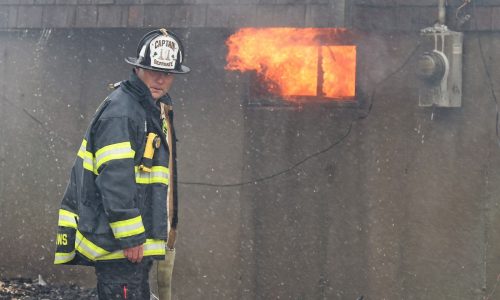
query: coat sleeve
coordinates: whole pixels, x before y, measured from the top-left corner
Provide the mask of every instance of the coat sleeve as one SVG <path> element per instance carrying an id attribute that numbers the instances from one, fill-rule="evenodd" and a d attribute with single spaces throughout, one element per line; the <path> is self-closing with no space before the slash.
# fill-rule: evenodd
<path id="1" fill-rule="evenodd" d="M 56 246 L 54 264 L 72 264 L 75 257 L 75 241 L 77 224 L 78 220 L 76 198 L 76 172 L 75 167 L 73 167 L 71 173 L 70 179 L 62 200 L 61 207 L 58 213 L 58 226 L 56 240 Z"/>
<path id="2" fill-rule="evenodd" d="M 114 117 L 99 120 L 93 130 L 93 143 L 95 159 L 95 167 L 97 171 L 96 186 L 111 228 L 114 235 L 122 249 L 133 247 L 142 244 L 146 241 L 145 230 L 136 198 L 137 194 L 135 175 L 134 157 L 136 152 L 135 140 L 137 129 L 128 117 Z"/>

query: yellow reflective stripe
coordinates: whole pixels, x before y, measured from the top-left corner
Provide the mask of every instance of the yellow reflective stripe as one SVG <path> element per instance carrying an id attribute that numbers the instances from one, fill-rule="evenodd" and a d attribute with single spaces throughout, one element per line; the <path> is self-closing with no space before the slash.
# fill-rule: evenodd
<path id="1" fill-rule="evenodd" d="M 92 261 L 101 260 L 106 260 L 121 259 L 125 258 L 123 250 L 118 250 L 111 252 L 107 251 L 96 245 L 87 239 L 77 230 L 76 241 L 76 250 Z M 165 241 L 161 240 L 151 239 L 147 239 L 144 245 L 144 256 L 165 255 Z"/>
<path id="2" fill-rule="evenodd" d="M 96 170 L 94 170 L 93 165 L 93 159 L 88 157 L 85 157 L 83 160 L 83 165 L 84 169 L 86 169 L 96 174 L 97 174 Z"/>
<path id="3" fill-rule="evenodd" d="M 144 245 L 143 251 L 143 255 L 146 256 L 151 256 L 164 255 L 166 254 L 165 247 L 165 241 L 161 240 L 149 239 L 147 239 Z M 124 253 L 123 255 L 123 250 L 116 250 L 118 251 L 111 252 L 108 254 L 97 258 L 96 260 L 100 261 L 105 260 L 121 259 L 125 258 Z"/>
<path id="4" fill-rule="evenodd" d="M 108 259 L 116 259 L 125 258 L 124 253 L 123 255 L 123 250 L 119 250 L 112 252 L 110 252 L 96 245 L 87 239 L 78 231 L 77 232 L 76 239 L 75 244 L 76 242 L 76 250 L 87 258 L 92 261 Z"/>
<path id="5" fill-rule="evenodd" d="M 135 169 L 136 179 L 136 183 L 143 184 L 162 183 L 166 185 L 168 185 L 169 181 L 169 170 L 167 167 L 161 166 L 154 166 L 151 168 L 151 172 L 147 172 L 141 171 L 136 165 Z"/>
<path id="6" fill-rule="evenodd" d="M 131 147 L 131 142 L 122 142 L 119 143 L 108 145 L 100 149 L 96 153 L 96 159 L 95 157 L 96 165 L 97 170 L 102 164 L 112 160 L 128 158 L 134 158 L 135 152 Z"/>
<path id="7" fill-rule="evenodd" d="M 169 170 L 167 167 L 159 166 L 153 166 L 150 173 L 151 183 L 162 183 L 168 185 L 169 177 Z"/>
<path id="8" fill-rule="evenodd" d="M 86 150 L 87 142 L 84 138 L 81 145 L 77 155 L 78 157 L 82 158 L 83 162 L 83 167 L 88 170 L 96 174 L 97 174 L 97 170 L 94 167 L 94 158 L 92 153 Z"/>
<path id="9" fill-rule="evenodd" d="M 145 232 L 142 221 L 142 217 L 140 215 L 131 219 L 114 222 L 110 223 L 110 227 L 112 228 L 115 238 L 121 238 L 128 237 L 139 234 Z"/>
<path id="10" fill-rule="evenodd" d="M 83 236 L 83 234 L 77 230 L 76 233 L 75 246 L 75 250 L 68 253 L 60 252 L 56 252 L 55 255 L 54 264 L 64 264 L 74 259 L 77 251 L 91 261 L 98 261 L 119 259 L 123 259 L 125 258 L 123 250 L 118 250 L 111 252 L 104 249 L 98 246 Z M 157 256 L 166 254 L 165 246 L 166 242 L 163 240 L 151 239 L 147 239 L 143 246 L 143 256 Z"/>
<path id="11" fill-rule="evenodd" d="M 165 241 L 162 240 L 148 239 L 144 245 L 144 256 L 164 255 L 166 254 L 165 245 Z"/>
<path id="12" fill-rule="evenodd" d="M 63 209 L 59 209 L 59 213 L 58 226 L 74 228 L 77 228 L 77 225 L 76 221 L 78 218 L 79 217 L 75 214 L 69 211 Z"/>
<path id="13" fill-rule="evenodd" d="M 77 155 L 78 155 L 78 156 L 83 158 L 85 156 L 86 150 L 87 141 L 85 139 L 83 140 Z"/>
<path id="14" fill-rule="evenodd" d="M 135 166 L 135 173 L 136 183 L 145 184 L 149 184 L 150 182 L 150 173 L 148 172 L 141 171 L 138 166 Z"/>
<path id="15" fill-rule="evenodd" d="M 90 241 L 84 237 L 81 233 L 82 232 L 77 231 L 76 234 L 75 245 L 75 249 L 80 253 L 89 259 L 93 261 L 98 257 L 104 256 L 105 255 L 109 253 L 109 252 L 101 248 Z"/>
<path id="16" fill-rule="evenodd" d="M 110 252 L 109 254 L 99 257 L 94 260 L 96 260 L 100 261 L 101 260 L 106 260 L 121 259 L 125 258 L 125 256 L 123 250 L 116 250 L 118 251 Z"/>
<path id="17" fill-rule="evenodd" d="M 102 148 L 97 151 L 95 157 L 92 152 L 87 151 L 87 142 L 84 138 L 81 145 L 77 155 L 83 160 L 83 168 L 92 172 L 98 176 L 98 170 L 101 165 L 111 160 L 129 158 L 134 158 L 136 152 L 132 150 L 130 142 L 124 142 L 108 145 Z"/>
<path id="18" fill-rule="evenodd" d="M 74 250 L 69 253 L 57 252 L 55 254 L 54 264 L 63 264 L 68 262 L 72 260 L 75 256 L 75 252 Z"/>

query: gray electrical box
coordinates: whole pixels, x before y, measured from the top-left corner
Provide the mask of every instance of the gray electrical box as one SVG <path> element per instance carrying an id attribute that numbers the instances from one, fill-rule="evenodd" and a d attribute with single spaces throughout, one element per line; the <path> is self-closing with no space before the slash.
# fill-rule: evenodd
<path id="1" fill-rule="evenodd" d="M 463 33 L 448 30 L 446 25 L 438 25 L 421 30 L 421 34 L 423 41 L 422 47 L 425 51 L 419 58 L 417 65 L 417 74 L 420 78 L 419 89 L 419 106 L 460 107 L 462 98 L 462 67 Z"/>

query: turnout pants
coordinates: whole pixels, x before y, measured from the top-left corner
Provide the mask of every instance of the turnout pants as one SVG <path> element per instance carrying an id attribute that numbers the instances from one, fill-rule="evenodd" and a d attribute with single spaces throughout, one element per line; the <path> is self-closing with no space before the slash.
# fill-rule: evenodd
<path id="1" fill-rule="evenodd" d="M 132 263 L 128 261 L 102 262 L 96 263 L 95 270 L 97 277 L 97 284 L 98 300 L 118 299 L 139 300 L 150 300 L 149 274 L 153 261 L 150 259 L 145 258 L 139 263 Z"/>

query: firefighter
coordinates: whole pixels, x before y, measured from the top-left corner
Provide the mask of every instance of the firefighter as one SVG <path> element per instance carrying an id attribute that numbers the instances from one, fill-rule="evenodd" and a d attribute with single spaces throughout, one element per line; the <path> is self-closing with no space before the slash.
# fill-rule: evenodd
<path id="1" fill-rule="evenodd" d="M 159 270 L 162 276 L 171 275 L 173 265 L 175 234 L 177 223 L 176 149 L 173 121 L 172 101 L 168 93 L 172 85 L 175 74 L 185 74 L 191 70 L 182 63 L 185 55 L 180 39 L 172 32 L 161 28 L 147 33 L 138 44 L 137 57 L 129 57 L 124 60 L 134 67 L 129 79 L 114 85 L 115 89 L 103 102 L 97 110 L 86 132 L 71 171 L 70 180 L 62 200 L 59 216 L 55 258 L 55 264 L 90 265 L 95 267 L 99 299 L 149 299 L 150 295 L 148 279 L 153 260 L 164 260 L 166 255 L 171 260 L 164 263 L 171 270 Z"/>

